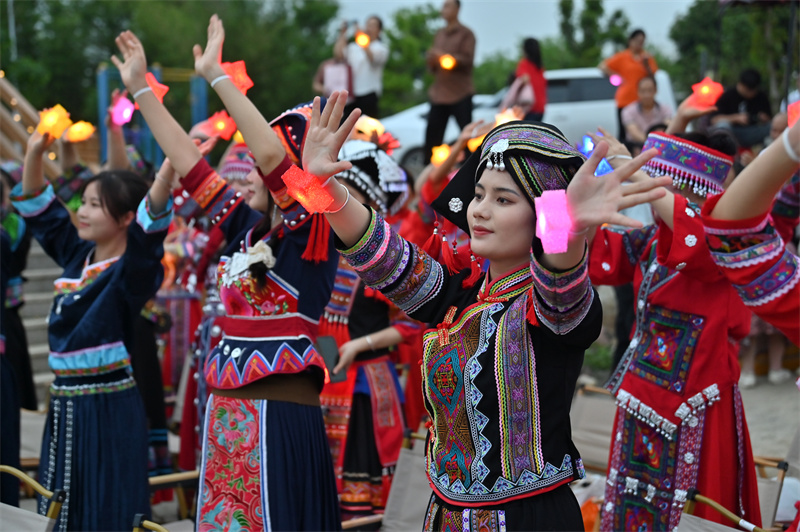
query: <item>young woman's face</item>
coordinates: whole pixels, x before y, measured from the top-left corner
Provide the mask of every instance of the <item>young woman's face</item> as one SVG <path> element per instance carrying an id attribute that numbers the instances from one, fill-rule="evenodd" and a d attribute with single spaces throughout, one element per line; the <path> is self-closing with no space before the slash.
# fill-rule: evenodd
<path id="1" fill-rule="evenodd" d="M 77 212 L 78 235 L 81 239 L 94 242 L 99 244 L 103 244 L 119 238 L 127 238 L 127 229 L 133 217 L 133 213 L 129 213 L 119 221 L 115 220 L 106 209 L 101 200 L 98 182 L 91 182 L 84 190 L 80 206 Z"/>
<path id="2" fill-rule="evenodd" d="M 470 230 L 472 251 L 477 255 L 489 260 L 495 277 L 513 270 L 529 262 L 529 254 L 535 231 L 535 213 L 525 196 L 508 173 L 493 169 L 484 171 L 475 187 L 475 196 L 468 206 L 467 217 Z"/>
<path id="3" fill-rule="evenodd" d="M 247 175 L 248 185 L 244 193 L 247 204 L 253 209 L 263 213 L 266 213 L 270 206 L 270 193 L 255 169 Z"/>

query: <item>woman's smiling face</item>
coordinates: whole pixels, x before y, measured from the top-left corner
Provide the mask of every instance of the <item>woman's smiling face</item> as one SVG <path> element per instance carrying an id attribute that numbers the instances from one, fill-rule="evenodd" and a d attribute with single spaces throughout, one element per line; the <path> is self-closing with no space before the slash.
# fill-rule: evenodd
<path id="1" fill-rule="evenodd" d="M 495 169 L 486 169 L 475 186 L 475 196 L 468 206 L 467 215 L 471 238 L 471 249 L 477 255 L 490 261 L 490 268 L 493 279 L 516 269 L 529 262 L 531 245 L 535 234 L 535 213 L 526 197 L 509 174 Z"/>

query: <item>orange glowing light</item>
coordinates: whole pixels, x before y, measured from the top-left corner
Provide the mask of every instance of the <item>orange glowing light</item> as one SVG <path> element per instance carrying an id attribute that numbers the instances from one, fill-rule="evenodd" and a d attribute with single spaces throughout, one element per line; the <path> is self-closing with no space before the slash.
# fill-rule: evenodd
<path id="1" fill-rule="evenodd" d="M 169 91 L 169 87 L 163 84 L 161 84 L 151 72 L 146 72 L 145 77 L 147 83 L 160 103 L 163 103 L 164 95 Z M 137 102 L 134 109 L 140 109 Z"/>
<path id="2" fill-rule="evenodd" d="M 355 37 L 355 41 L 358 46 L 365 48 L 370 45 L 370 37 L 366 33 L 362 32 L 358 32 Z"/>
<path id="3" fill-rule="evenodd" d="M 211 130 L 213 131 L 213 135 L 216 135 L 227 141 L 231 139 L 231 138 L 237 130 L 234 120 L 228 115 L 226 111 L 220 111 L 211 116 L 208 121 L 211 126 Z"/>
<path id="4" fill-rule="evenodd" d="M 233 137 L 233 141 L 238 144 L 242 144 L 244 143 L 244 139 L 242 134 L 240 130 L 237 130 Z"/>
<path id="5" fill-rule="evenodd" d="M 41 134 L 49 133 L 53 137 L 60 138 L 64 131 L 73 124 L 69 117 L 70 116 L 63 106 L 58 104 L 52 108 L 46 109 L 40 112 L 40 121 L 37 127 L 37 131 Z"/>
<path id="6" fill-rule="evenodd" d="M 440 57 L 440 65 L 443 69 L 448 70 L 452 70 L 456 65 L 456 60 L 451 54 L 445 54 Z"/>
<path id="7" fill-rule="evenodd" d="M 450 145 L 445 144 L 438 146 L 434 147 L 432 151 L 431 163 L 435 166 L 439 166 L 449 157 L 450 153 Z"/>
<path id="8" fill-rule="evenodd" d="M 222 63 L 221 65 L 226 74 L 230 76 L 231 80 L 238 89 L 244 94 L 246 94 L 248 90 L 254 86 L 252 79 L 248 76 L 245 63 L 242 59 L 238 61 Z"/>
<path id="9" fill-rule="evenodd" d="M 724 91 L 724 87 L 720 84 L 715 82 L 708 77 L 706 77 L 699 83 L 692 85 L 693 93 L 693 100 L 695 104 L 701 107 L 706 107 L 714 105 L 719 97 Z"/>
<path id="10" fill-rule="evenodd" d="M 468 149 L 472 152 L 476 151 L 481 145 L 486 136 L 485 134 L 478 137 L 475 137 L 468 140 L 467 145 Z"/>
<path id="11" fill-rule="evenodd" d="M 514 112 L 512 109 L 507 109 L 502 112 L 495 115 L 495 127 L 512 121 L 519 120 L 518 116 Z"/>
<path id="12" fill-rule="evenodd" d="M 89 139 L 95 131 L 95 128 L 92 124 L 85 121 L 80 121 L 73 124 L 66 132 L 66 137 L 69 142 L 80 142 Z"/>

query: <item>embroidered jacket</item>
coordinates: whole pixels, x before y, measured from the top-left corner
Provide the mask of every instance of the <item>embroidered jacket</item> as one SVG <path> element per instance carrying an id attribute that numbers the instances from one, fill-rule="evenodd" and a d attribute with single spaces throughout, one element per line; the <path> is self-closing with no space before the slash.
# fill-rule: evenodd
<path id="1" fill-rule="evenodd" d="M 225 307 L 226 317 L 219 319 L 223 337 L 207 357 L 204 373 L 208 386 L 220 389 L 238 388 L 272 374 L 295 373 L 314 368 L 321 390 L 325 366 L 322 358 L 313 345 L 317 335 L 319 319 L 330 297 L 338 260 L 331 238 L 328 248 L 328 260 L 317 264 L 301 259 L 311 232 L 313 217 L 297 202 L 288 196 L 280 176 L 292 165 L 287 157 L 269 176 L 261 176 L 283 214 L 284 222 L 263 237 L 262 242 L 278 241 L 270 248 L 274 253 L 275 265 L 267 272 L 265 285 L 262 289 L 252 277 L 247 267 L 248 254 L 256 253 L 253 228 L 262 218 L 261 214 L 251 209 L 202 158 L 182 181 L 183 187 L 224 233 L 229 244 L 224 252 L 217 271 L 221 300 Z"/>
<path id="2" fill-rule="evenodd" d="M 713 259 L 734 286 L 745 305 L 760 317 L 776 326 L 796 345 L 800 345 L 800 266 L 798 257 L 787 250 L 770 217 L 760 216 L 745 220 L 725 221 L 713 219 L 709 215 L 721 196 L 716 196 L 709 199 L 703 207 L 703 221 L 705 225 L 706 237 Z"/>
<path id="3" fill-rule="evenodd" d="M 723 395 L 728 404 L 714 407 L 733 413 L 732 389 L 739 379 L 738 343 L 749 331 L 750 315 L 733 288 L 714 263 L 705 242 L 699 207 L 675 195 L 673 231 L 664 224 L 635 229 L 599 228 L 592 243 L 589 270 L 592 282 L 599 285 L 619 285 L 632 282 L 636 296 L 636 323 L 629 346 L 607 385 L 616 396 L 619 409 L 610 459 L 606 499 L 610 509 L 604 513 L 603 529 L 637 529 L 638 523 L 627 522 L 630 505 L 640 504 L 641 513 L 654 521 L 653 528 L 671 530 L 677 525 L 687 490 L 695 486 L 704 436 L 701 419 Z M 711 447 L 727 458 L 732 456 L 737 436 L 735 432 L 727 437 L 734 445 Z M 721 489 L 736 491 L 738 487 L 732 484 Z"/>
<path id="4" fill-rule="evenodd" d="M 496 504 L 546 491 L 584 476 L 580 457 L 571 439 L 569 408 L 585 350 L 599 336 L 602 310 L 589 282 L 585 260 L 572 270 L 558 274 L 547 271 L 536 261 L 491 283 L 464 290 L 460 285 L 470 270 L 452 276 L 419 248 L 398 236 L 378 214 L 373 212 L 369 227 L 359 243 L 342 253 L 369 286 L 380 290 L 414 319 L 439 325 L 425 333 L 422 371 L 426 406 L 433 423 L 427 454 L 427 472 L 434 491 L 446 501 L 463 507 Z M 532 287 L 538 326 L 532 326 L 525 319 Z"/>
<path id="5" fill-rule="evenodd" d="M 46 252 L 65 272 L 55 282 L 55 297 L 49 316 L 48 330 L 50 351 L 49 364 L 57 376 L 96 375 L 130 367 L 129 350 L 132 338 L 134 320 L 147 300 L 154 296 L 162 280 L 163 270 L 160 261 L 163 254 L 163 241 L 172 216 L 171 200 L 162 214 L 152 213 L 147 195 L 138 206 L 135 221 L 129 225 L 126 251 L 119 257 L 93 263 L 94 243 L 82 240 L 63 205 L 57 200 L 52 185 L 27 196 L 22 196 L 20 184 L 12 191 L 12 200 L 16 208 L 25 219 L 31 232 Z"/>

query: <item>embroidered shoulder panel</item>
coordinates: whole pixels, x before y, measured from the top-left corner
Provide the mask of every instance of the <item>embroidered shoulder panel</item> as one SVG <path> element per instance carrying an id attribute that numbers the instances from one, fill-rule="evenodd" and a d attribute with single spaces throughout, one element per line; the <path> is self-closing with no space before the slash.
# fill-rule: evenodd
<path id="1" fill-rule="evenodd" d="M 771 268 L 747 285 L 733 285 L 747 306 L 757 306 L 765 304 L 785 294 L 795 287 L 800 280 L 800 271 L 798 267 L 798 257 L 784 249 L 782 256 Z"/>

